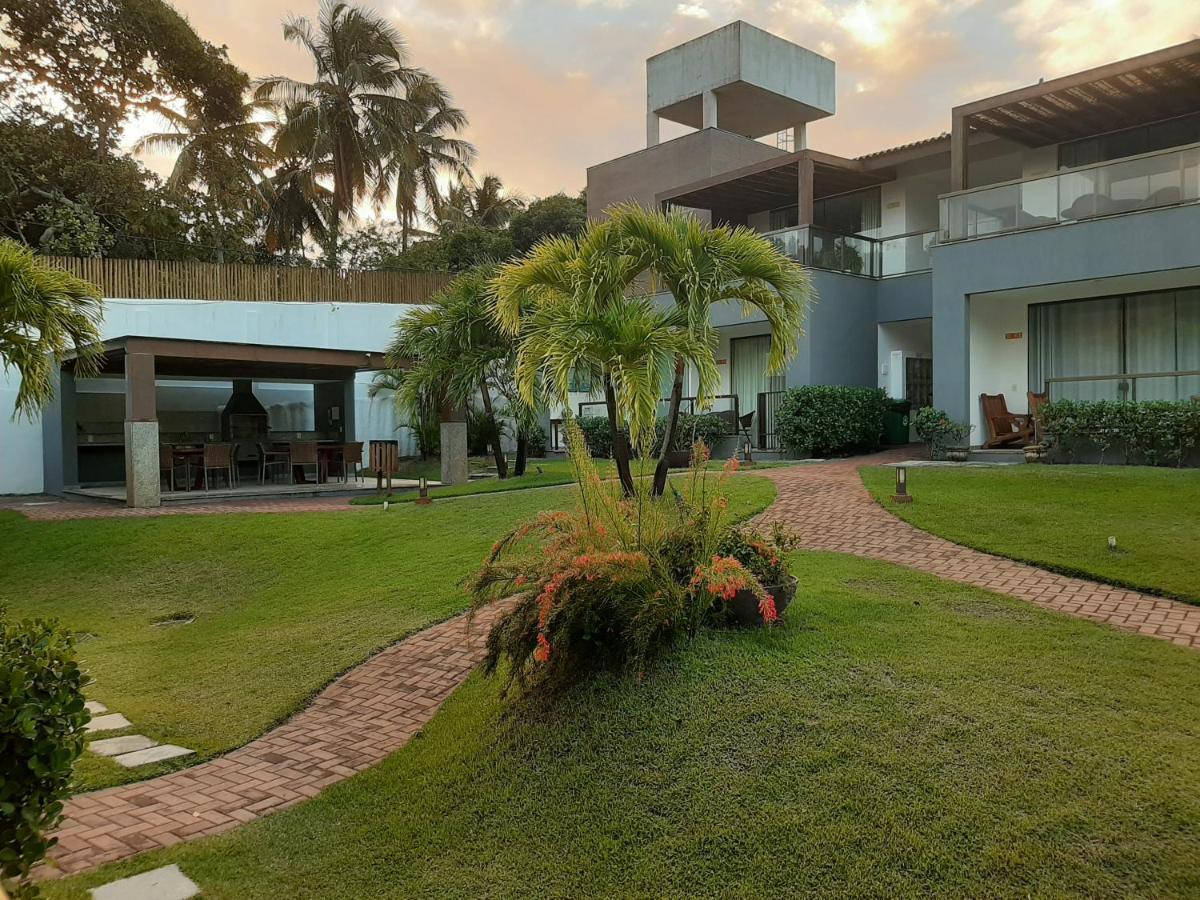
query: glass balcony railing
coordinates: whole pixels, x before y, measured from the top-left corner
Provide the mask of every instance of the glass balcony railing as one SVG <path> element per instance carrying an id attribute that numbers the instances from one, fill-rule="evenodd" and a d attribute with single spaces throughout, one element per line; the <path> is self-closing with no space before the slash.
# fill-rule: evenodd
<path id="1" fill-rule="evenodd" d="M 771 241 L 786 255 L 812 268 L 876 278 L 927 270 L 931 267 L 930 250 L 936 236 L 934 231 L 878 239 L 857 235 L 843 235 L 815 226 L 799 226 L 766 233 L 764 237 Z"/>
<path id="2" fill-rule="evenodd" d="M 1041 178 L 1003 183 L 945 195 L 940 198 L 940 242 L 949 242 L 1192 202 L 1200 200 L 1200 144 L 1074 169 Z"/>

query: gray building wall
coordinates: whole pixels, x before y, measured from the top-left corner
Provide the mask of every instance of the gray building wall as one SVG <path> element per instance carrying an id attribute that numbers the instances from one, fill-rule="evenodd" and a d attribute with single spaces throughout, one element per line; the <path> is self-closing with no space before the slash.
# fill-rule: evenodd
<path id="1" fill-rule="evenodd" d="M 758 162 L 786 155 L 782 150 L 729 132 L 711 128 L 696 132 L 590 167 L 587 171 L 588 218 L 599 219 L 607 207 L 623 202 L 633 202 L 653 208 L 656 194 Z"/>
<path id="2" fill-rule="evenodd" d="M 932 301 L 933 279 L 932 272 L 927 271 L 908 275 L 885 278 L 877 282 L 877 304 L 876 321 L 881 323 L 932 317 Z"/>
<path id="3" fill-rule="evenodd" d="M 959 420 L 967 420 L 971 410 L 970 386 L 969 301 L 970 295 L 1182 269 L 1200 266 L 1200 205 L 1149 211 L 937 246 L 933 250 L 933 279 L 934 403 Z M 1098 286 L 1096 296 L 1105 292 Z"/>

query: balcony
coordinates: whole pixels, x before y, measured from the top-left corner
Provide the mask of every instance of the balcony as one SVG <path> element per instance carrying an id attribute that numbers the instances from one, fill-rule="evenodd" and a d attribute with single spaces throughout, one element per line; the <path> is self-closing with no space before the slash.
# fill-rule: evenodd
<path id="1" fill-rule="evenodd" d="M 940 199 L 940 243 L 946 243 L 1189 203 L 1200 200 L 1200 144 L 1077 168 L 1036 179 L 1014 181 L 943 195 Z"/>
<path id="2" fill-rule="evenodd" d="M 763 235 L 783 253 L 809 267 L 871 278 L 888 277 L 929 270 L 931 266 L 930 249 L 938 232 L 918 232 L 879 239 L 855 235 L 840 234 L 815 226 L 800 226 L 768 232 Z"/>

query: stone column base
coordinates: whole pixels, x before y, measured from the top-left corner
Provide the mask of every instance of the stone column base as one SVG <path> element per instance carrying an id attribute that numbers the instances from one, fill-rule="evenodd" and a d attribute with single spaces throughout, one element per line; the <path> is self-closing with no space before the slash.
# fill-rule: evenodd
<path id="1" fill-rule="evenodd" d="M 157 421 L 126 421 L 124 425 L 125 449 L 126 505 L 135 508 L 152 508 L 161 506 L 159 460 L 159 426 Z"/>
<path id="2" fill-rule="evenodd" d="M 441 422 L 440 430 L 441 483 L 446 484 L 462 484 L 468 481 L 467 427 L 466 421 L 459 422 Z"/>

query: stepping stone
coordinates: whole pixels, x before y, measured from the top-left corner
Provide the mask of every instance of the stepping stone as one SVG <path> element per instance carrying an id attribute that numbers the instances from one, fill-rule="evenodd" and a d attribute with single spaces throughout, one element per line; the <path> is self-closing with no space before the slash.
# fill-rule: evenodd
<path id="1" fill-rule="evenodd" d="M 107 707 L 103 704 L 96 701 L 87 701 L 85 704 L 85 709 L 90 712 L 93 716 L 105 713 L 107 712 Z"/>
<path id="2" fill-rule="evenodd" d="M 145 736 L 136 734 L 94 741 L 88 745 L 88 749 L 102 756 L 116 756 L 146 749 L 156 746 L 157 742 Z"/>
<path id="3" fill-rule="evenodd" d="M 131 768 L 151 763 L 194 754 L 193 750 L 173 745 L 159 745 L 114 756 L 115 761 L 127 768 Z"/>
<path id="4" fill-rule="evenodd" d="M 138 875 L 118 880 L 89 891 L 95 900 L 187 900 L 200 894 L 198 886 L 182 873 L 177 865 L 171 865 L 152 870 Z"/>
<path id="5" fill-rule="evenodd" d="M 119 713 L 113 713 L 113 714 L 101 715 L 90 720 L 86 727 L 86 732 L 95 732 L 115 730 L 131 726 L 132 723 Z"/>

